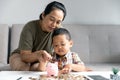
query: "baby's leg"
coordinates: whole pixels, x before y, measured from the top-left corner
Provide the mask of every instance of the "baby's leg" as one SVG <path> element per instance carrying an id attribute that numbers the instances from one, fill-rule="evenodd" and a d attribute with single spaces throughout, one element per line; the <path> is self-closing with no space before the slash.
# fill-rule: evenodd
<path id="1" fill-rule="evenodd" d="M 32 64 L 30 68 L 30 71 L 38 71 L 39 62 L 38 64 L 38 62 L 33 64 Z"/>
<path id="2" fill-rule="evenodd" d="M 43 62 L 42 61 L 39 63 L 38 70 L 41 71 L 46 71 L 46 67 L 48 62 L 47 61 Z"/>
<path id="3" fill-rule="evenodd" d="M 31 65 L 30 70 L 33 71 L 46 71 L 46 67 L 48 62 L 47 60 L 43 60 L 43 58 L 42 58 L 37 62 L 35 62 L 35 63 Z"/>
<path id="4" fill-rule="evenodd" d="M 46 71 L 46 68 L 47 62 L 39 62 L 41 63 L 38 62 L 33 64 L 32 64 L 30 68 L 31 71 Z"/>
<path id="5" fill-rule="evenodd" d="M 30 67 L 30 65 L 29 64 L 22 61 L 20 55 L 21 54 L 16 53 L 12 55 L 11 54 L 9 61 L 11 69 L 17 71 L 29 71 Z"/>

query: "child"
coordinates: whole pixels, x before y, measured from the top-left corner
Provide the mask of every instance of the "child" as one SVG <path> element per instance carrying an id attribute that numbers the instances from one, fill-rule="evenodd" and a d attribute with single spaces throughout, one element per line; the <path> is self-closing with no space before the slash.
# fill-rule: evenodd
<path id="1" fill-rule="evenodd" d="M 77 53 L 73 52 L 70 51 L 72 50 L 70 50 L 73 45 L 73 41 L 71 40 L 71 36 L 68 30 L 64 28 L 59 28 L 55 30 L 54 31 L 52 36 L 53 42 L 52 41 L 53 45 L 54 52 L 52 56 L 53 56 L 53 59 L 58 61 L 58 67 L 61 71 L 63 73 L 67 73 L 71 71 L 86 71 L 86 66 L 85 68 L 84 64 L 80 59 Z"/>

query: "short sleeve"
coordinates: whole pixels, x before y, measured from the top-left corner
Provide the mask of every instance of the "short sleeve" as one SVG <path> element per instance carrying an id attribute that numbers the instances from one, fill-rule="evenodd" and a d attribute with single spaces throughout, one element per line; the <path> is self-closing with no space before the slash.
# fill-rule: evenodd
<path id="1" fill-rule="evenodd" d="M 74 65 L 75 64 L 84 64 L 82 60 L 80 58 L 77 53 L 72 53 L 72 57 Z"/>
<path id="2" fill-rule="evenodd" d="M 28 24 L 26 25 L 25 25 L 22 31 L 20 36 L 19 47 L 20 50 L 32 50 L 33 44 L 33 33 L 31 29 L 30 30 L 31 26 Z"/>

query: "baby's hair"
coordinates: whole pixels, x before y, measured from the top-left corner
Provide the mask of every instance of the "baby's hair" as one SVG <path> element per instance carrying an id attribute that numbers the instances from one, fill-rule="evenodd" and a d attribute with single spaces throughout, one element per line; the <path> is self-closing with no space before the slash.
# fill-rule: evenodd
<path id="1" fill-rule="evenodd" d="M 71 40 L 71 36 L 69 31 L 67 29 L 63 28 L 58 28 L 54 30 L 52 35 L 52 39 L 54 36 L 62 35 L 66 35 L 66 38 L 70 41 Z"/>

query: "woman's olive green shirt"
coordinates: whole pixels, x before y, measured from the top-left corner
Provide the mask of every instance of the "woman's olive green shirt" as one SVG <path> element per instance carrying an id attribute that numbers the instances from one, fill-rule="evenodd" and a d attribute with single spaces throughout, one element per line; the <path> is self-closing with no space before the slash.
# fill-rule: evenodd
<path id="1" fill-rule="evenodd" d="M 44 32 L 41 28 L 41 26 L 39 24 L 39 20 L 33 20 L 35 21 L 28 22 L 24 27 L 22 31 L 20 36 L 19 45 L 17 49 L 12 52 L 13 53 L 20 53 L 20 50 L 31 50 L 33 52 L 40 50 L 45 50 L 50 53 L 52 52 L 52 39 L 51 35 L 52 37 L 52 32 L 47 33 L 49 32 Z"/>

